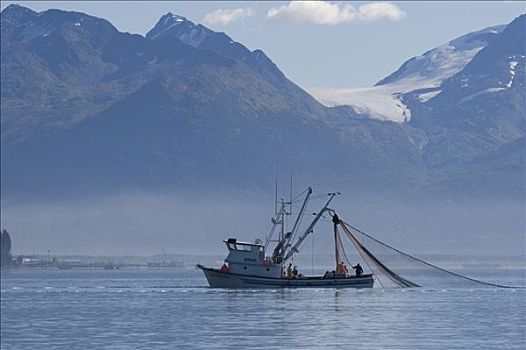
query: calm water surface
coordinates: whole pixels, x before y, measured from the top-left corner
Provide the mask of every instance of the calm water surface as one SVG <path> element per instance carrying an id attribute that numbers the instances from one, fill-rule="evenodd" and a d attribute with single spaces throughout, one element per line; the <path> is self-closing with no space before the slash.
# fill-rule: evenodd
<path id="1" fill-rule="evenodd" d="M 521 349 L 526 349 L 526 289 L 399 289 L 345 290 L 323 289 L 285 290 L 225 290 L 204 288 L 206 281 L 199 271 L 180 269 L 166 270 L 121 270 L 115 271 L 93 270 L 12 270 L 1 274 L 1 349 L 223 349 L 227 348 L 250 349 Z M 515 272 L 504 276 L 501 282 L 524 283 L 524 274 Z"/>

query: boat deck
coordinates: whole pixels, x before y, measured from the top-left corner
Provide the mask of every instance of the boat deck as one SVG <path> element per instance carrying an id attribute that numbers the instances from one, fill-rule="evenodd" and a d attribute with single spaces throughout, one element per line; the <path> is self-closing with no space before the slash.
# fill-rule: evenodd
<path id="1" fill-rule="evenodd" d="M 207 268 L 201 265 L 197 265 L 205 274 L 210 286 L 214 288 L 306 288 L 310 287 L 321 288 L 372 288 L 374 283 L 373 274 L 369 274 L 358 276 L 336 276 L 332 277 L 316 276 L 308 276 L 301 278 L 294 279 L 282 278 L 264 277 L 252 275 L 246 275 L 227 272 L 222 272 L 218 269 L 211 268 Z"/>

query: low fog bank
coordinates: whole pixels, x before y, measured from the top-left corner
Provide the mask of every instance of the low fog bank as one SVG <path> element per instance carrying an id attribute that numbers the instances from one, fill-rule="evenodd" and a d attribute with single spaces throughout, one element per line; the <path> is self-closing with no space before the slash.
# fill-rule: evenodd
<path id="1" fill-rule="evenodd" d="M 116 195 L 94 197 L 87 199 L 70 199 L 38 201 L 14 200 L 1 200 L 1 226 L 10 232 L 13 243 L 13 254 L 46 253 L 48 249 L 54 254 L 123 255 L 182 254 L 201 254 L 222 255 L 227 252 L 221 240 L 232 237 L 252 242 L 255 238 L 265 238 L 270 228 L 270 218 L 274 212 L 273 197 L 257 193 L 238 195 L 207 195 L 143 193 L 136 192 Z M 526 256 L 526 243 L 525 205 L 523 200 L 412 200 L 384 199 L 377 195 L 353 197 L 342 194 L 331 205 L 346 221 L 379 239 L 407 252 L 418 255 L 433 254 L 505 256 Z M 313 242 L 317 254 L 330 254 L 333 250 L 331 221 L 328 216 L 318 225 L 313 241 L 308 239 L 303 247 L 304 253 L 310 254 Z M 320 208 L 327 197 L 316 191 L 307 211 L 311 214 Z M 309 214 L 303 224 L 313 216 Z"/>

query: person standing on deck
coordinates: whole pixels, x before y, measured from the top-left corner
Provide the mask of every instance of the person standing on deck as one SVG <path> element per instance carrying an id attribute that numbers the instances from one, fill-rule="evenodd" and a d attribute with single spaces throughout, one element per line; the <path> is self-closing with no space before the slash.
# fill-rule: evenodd
<path id="1" fill-rule="evenodd" d="M 356 266 L 352 266 L 353 268 L 354 270 L 355 268 L 356 277 L 360 277 L 361 276 L 363 272 L 363 268 L 361 267 L 359 263 L 358 262 Z"/>
<path id="2" fill-rule="evenodd" d="M 293 271 L 292 268 L 292 263 L 289 263 L 287 270 L 287 278 L 290 279 L 292 278 Z"/>

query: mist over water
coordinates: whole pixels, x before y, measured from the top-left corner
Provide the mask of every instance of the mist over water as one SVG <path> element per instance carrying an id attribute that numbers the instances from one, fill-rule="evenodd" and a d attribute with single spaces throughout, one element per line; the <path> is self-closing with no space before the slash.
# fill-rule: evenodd
<path id="1" fill-rule="evenodd" d="M 47 253 L 48 249 L 54 254 L 125 255 L 149 255 L 162 253 L 185 254 L 221 254 L 225 252 L 221 240 L 232 237 L 247 241 L 266 237 L 271 226 L 270 219 L 274 211 L 274 196 L 258 193 L 197 194 L 185 193 L 155 193 L 135 192 L 79 199 L 3 200 L 1 208 L 2 227 L 11 232 L 14 254 Z M 526 256 L 525 201 L 508 199 L 436 200 L 407 200 L 343 193 L 330 204 L 342 218 L 375 237 L 407 252 L 423 254 L 472 254 L 502 256 Z M 322 255 L 333 251 L 330 216 L 318 223 L 314 236 L 316 251 Z M 326 200 L 325 194 L 315 191 L 303 222 L 303 229 Z M 293 210 L 298 211 L 302 198 L 295 202 Z"/>

